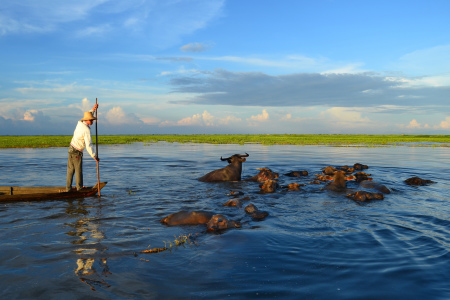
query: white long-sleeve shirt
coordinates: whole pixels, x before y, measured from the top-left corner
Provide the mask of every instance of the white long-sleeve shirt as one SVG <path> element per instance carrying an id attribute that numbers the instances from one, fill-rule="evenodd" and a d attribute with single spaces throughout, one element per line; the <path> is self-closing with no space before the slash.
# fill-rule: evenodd
<path id="1" fill-rule="evenodd" d="M 71 141 L 71 145 L 78 150 L 82 152 L 83 152 L 84 148 L 86 148 L 91 157 L 95 159 L 96 154 L 95 154 L 92 140 L 91 136 L 90 127 L 82 121 L 78 121 L 78 123 L 75 129 L 73 137 Z"/>

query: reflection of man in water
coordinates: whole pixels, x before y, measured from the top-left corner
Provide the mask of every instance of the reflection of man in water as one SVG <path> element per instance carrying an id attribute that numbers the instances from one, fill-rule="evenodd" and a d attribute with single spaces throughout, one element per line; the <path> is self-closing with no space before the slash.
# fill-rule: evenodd
<path id="1" fill-rule="evenodd" d="M 67 175 L 66 192 L 70 191 L 72 187 L 73 176 L 75 172 L 76 186 L 77 190 L 83 189 L 83 182 L 82 163 L 83 151 L 85 147 L 93 159 L 99 162 L 99 159 L 94 151 L 94 149 L 91 136 L 90 127 L 96 119 L 92 113 L 96 111 L 98 107 L 98 104 L 95 104 L 92 110 L 84 113 L 84 117 L 79 121 L 74 132 L 68 151 L 69 155 L 67 167 Z"/>
<path id="2" fill-rule="evenodd" d="M 111 287 L 96 271 L 94 266 L 95 258 L 79 258 L 77 261 L 77 268 L 74 273 L 79 277 L 80 280 L 90 286 L 91 290 L 95 290 L 94 285 L 102 285 L 107 287 Z M 106 258 L 102 258 L 99 263 L 101 268 L 103 268 L 102 275 L 106 277 L 110 274 L 109 269 Z"/>
<path id="3" fill-rule="evenodd" d="M 67 235 L 78 238 L 70 242 L 74 245 L 81 245 L 71 252 L 78 254 L 79 257 L 76 262 L 77 267 L 74 270 L 76 276 L 93 290 L 95 290 L 95 286 L 110 286 L 103 277 L 107 277 L 111 273 L 107 264 L 107 259 L 94 257 L 99 252 L 103 252 L 106 248 L 101 246 L 100 242 L 105 238 L 104 234 L 101 230 L 99 225 L 96 221 L 96 217 L 89 217 L 89 212 L 84 205 L 82 200 L 77 202 L 70 201 L 68 202 L 69 206 L 66 210 L 66 213 L 70 215 L 77 215 L 80 217 L 74 222 L 65 224 L 73 228 L 73 229 L 66 233 Z M 101 274 L 96 271 L 99 269 L 101 270 Z"/>

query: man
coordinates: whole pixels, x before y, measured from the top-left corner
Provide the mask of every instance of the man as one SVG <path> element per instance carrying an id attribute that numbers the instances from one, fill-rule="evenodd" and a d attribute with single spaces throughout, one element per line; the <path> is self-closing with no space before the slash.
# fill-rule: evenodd
<path id="1" fill-rule="evenodd" d="M 71 191 L 72 187 L 73 176 L 75 172 L 76 188 L 78 191 L 83 188 L 83 182 L 82 163 L 83 151 L 85 147 L 93 159 L 99 162 L 99 159 L 94 151 L 94 149 L 91 136 L 90 127 L 96 119 L 92 113 L 96 111 L 98 107 L 98 104 L 95 104 L 92 110 L 84 113 L 84 117 L 79 121 L 76 128 L 68 150 L 69 155 L 68 159 L 67 170 L 67 179 L 66 192 Z"/>

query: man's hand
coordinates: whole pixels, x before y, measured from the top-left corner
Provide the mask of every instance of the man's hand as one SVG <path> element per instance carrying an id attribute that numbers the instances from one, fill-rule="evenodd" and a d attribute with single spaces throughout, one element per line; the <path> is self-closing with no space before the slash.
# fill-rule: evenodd
<path id="1" fill-rule="evenodd" d="M 95 111 L 97 110 L 98 106 L 98 104 L 96 104 L 94 105 L 92 110 Z"/>
<path id="2" fill-rule="evenodd" d="M 94 160 L 96 160 L 98 163 L 100 160 L 100 158 L 96 156 L 95 155 Z"/>

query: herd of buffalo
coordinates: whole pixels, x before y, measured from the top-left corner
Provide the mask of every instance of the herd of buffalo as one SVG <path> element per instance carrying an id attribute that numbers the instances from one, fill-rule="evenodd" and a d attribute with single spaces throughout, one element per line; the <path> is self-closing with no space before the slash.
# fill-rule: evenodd
<path id="1" fill-rule="evenodd" d="M 370 167 L 356 162 L 352 167 L 346 166 L 341 166 L 337 167 L 329 166 L 323 168 L 321 174 L 315 174 L 315 179 L 309 184 L 320 184 L 323 182 L 328 182 L 323 189 L 335 192 L 346 193 L 346 197 L 358 202 L 365 202 L 376 199 L 380 200 L 384 199 L 384 195 L 391 192 L 389 188 L 382 184 L 375 182 L 370 176 L 372 175 L 363 172 Z M 239 221 L 228 220 L 226 216 L 207 211 L 180 211 L 163 218 L 160 222 L 169 226 L 182 225 L 191 225 L 206 224 L 207 231 L 217 231 L 229 228 L 242 227 Z M 236 154 L 229 157 L 220 159 L 229 163 L 226 167 L 212 171 L 205 175 L 199 178 L 199 181 L 206 182 L 218 182 L 241 181 L 242 165 L 250 155 L 246 153 L 245 155 Z M 278 189 L 284 189 L 290 191 L 297 191 L 306 184 L 292 183 L 286 186 L 280 186 L 278 182 L 279 174 L 266 167 L 260 169 L 258 174 L 245 180 L 259 183 L 260 193 L 273 193 Z M 254 204 L 249 204 L 243 209 L 252 219 L 261 220 L 268 216 L 268 212 L 259 210 Z M 233 191 L 228 195 L 234 197 L 222 205 L 241 207 L 241 202 L 250 198 L 237 198 L 244 193 Z M 409 185 L 426 185 L 435 182 L 417 177 L 413 177 L 404 181 Z M 358 183 L 358 191 L 348 194 L 347 183 L 350 179 Z M 283 175 L 290 177 L 302 177 L 310 175 L 304 170 L 302 171 L 292 171 Z"/>

